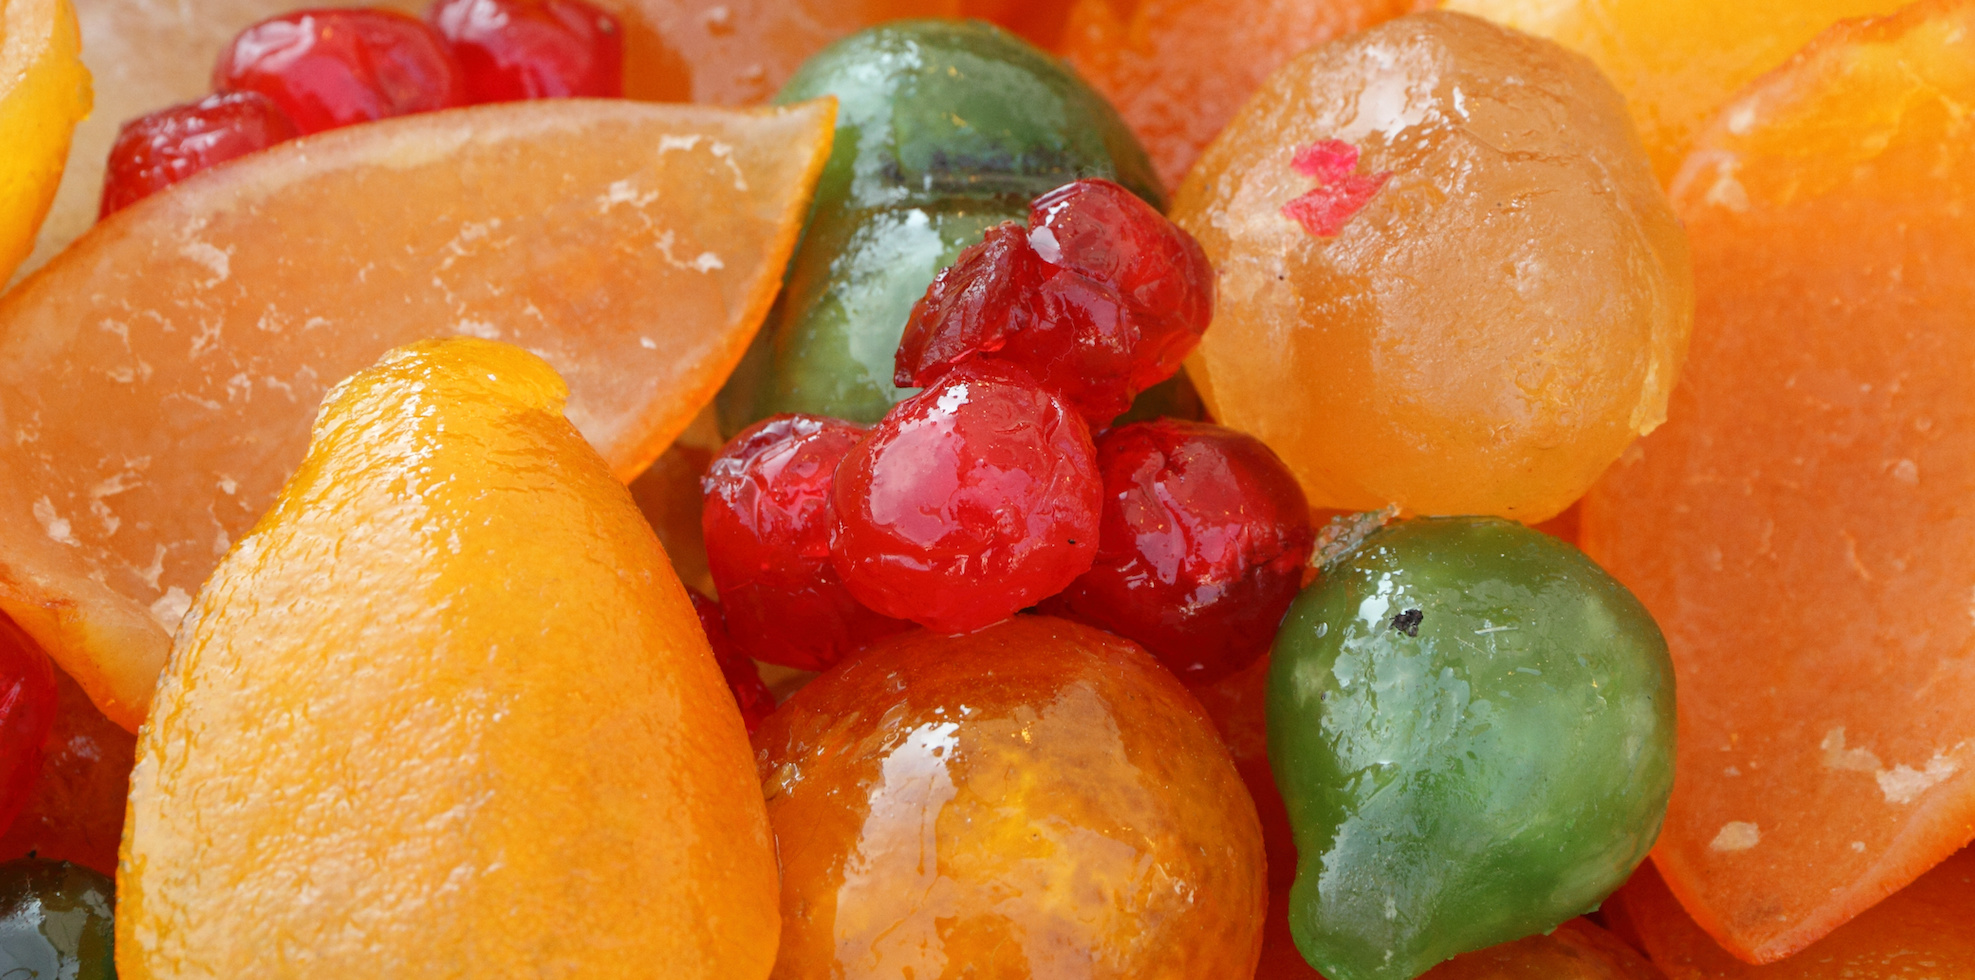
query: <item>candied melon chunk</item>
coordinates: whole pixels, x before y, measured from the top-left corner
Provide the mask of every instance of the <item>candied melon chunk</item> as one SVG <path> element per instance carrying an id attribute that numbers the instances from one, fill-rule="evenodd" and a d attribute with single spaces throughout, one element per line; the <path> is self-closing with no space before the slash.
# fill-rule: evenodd
<path id="1" fill-rule="evenodd" d="M 309 422 L 326 387 L 402 342 L 463 333 L 515 342 L 540 353 L 570 381 L 569 416 L 624 479 L 636 475 L 684 428 L 740 357 L 770 305 L 831 141 L 833 110 L 828 101 L 761 111 L 564 100 L 511 104 L 401 118 L 301 139 L 206 172 L 114 215 L 0 302 L 0 420 L 17 451 L 0 458 L 0 606 L 52 654 L 111 718 L 135 730 L 179 617 L 216 561 L 263 511 L 305 451 Z"/>
<path id="2" fill-rule="evenodd" d="M 1176 187 L 1200 153 L 1274 70 L 1304 50 L 1415 10 L 1433 6 L 1432 0 L 1141 0 L 1133 5 L 1111 0 L 1078 0 L 1069 8 L 1060 48 L 1064 57 L 1114 104 L 1146 148 L 1165 186 Z"/>
<path id="3" fill-rule="evenodd" d="M 1895 17 L 1839 26 L 1729 104 L 1697 142 L 1672 192 L 1694 246 L 1698 304 L 1692 354 L 1663 428 L 1631 449 L 1584 501 L 1580 542 L 1653 611 L 1670 641 L 1681 700 L 1678 777 L 1655 862 L 1701 926 L 1741 958 L 1767 963 L 1801 949 L 1899 888 L 1975 837 L 1975 483 L 1975 189 L 1975 2 L 1924 2 Z"/>
<path id="4" fill-rule="evenodd" d="M 1692 921 L 1649 862 L 1607 902 L 1603 911 L 1613 927 L 1633 936 L 1672 980 L 1908 980 L 1975 976 L 1975 863 L 1975 849 L 1964 849 L 1892 896 L 1793 956 L 1765 966 L 1752 966 L 1729 955 Z"/>
<path id="5" fill-rule="evenodd" d="M 1313 507 L 1452 515 L 1497 515 L 1537 523 L 1567 509 L 1634 438 L 1658 425 L 1687 344 L 1693 298 L 1686 240 L 1638 145 L 1618 94 L 1587 60 L 1556 45 L 1469 16 L 1436 11 L 1400 18 L 1304 53 L 1277 71 L 1212 144 L 1174 197 L 1173 220 L 1196 237 L 1221 273 L 1214 320 L 1186 367 L 1215 420 L 1263 439 L 1297 475 Z"/>
<path id="6" fill-rule="evenodd" d="M 303 464 L 265 516 L 215 571 L 190 612 L 138 745 L 118 883 L 117 968 L 126 980 L 226 977 L 623 977 L 661 975 L 678 980 L 765 980 L 774 959 L 778 930 L 775 855 L 742 721 L 688 597 L 628 492 L 563 415 L 564 384 L 544 361 L 512 345 L 454 337 L 401 347 L 329 392 Z"/>
<path id="7" fill-rule="evenodd" d="M 1841 19 L 1897 11 L 1911 0 L 1447 0 L 1448 9 L 1474 14 L 1556 41 L 1593 59 L 1624 94 L 1656 171 L 1663 180 L 1673 178 L 1696 131 L 1741 87 L 1781 64 L 1819 32 Z"/>
<path id="8" fill-rule="evenodd" d="M 0 3 L 0 135 L 0 254 L 0 284 L 4 284 L 33 248 L 37 232 L 48 213 L 60 183 L 74 128 L 90 112 L 91 78 L 79 57 L 80 37 L 74 11 L 67 0 L 5 0 Z"/>

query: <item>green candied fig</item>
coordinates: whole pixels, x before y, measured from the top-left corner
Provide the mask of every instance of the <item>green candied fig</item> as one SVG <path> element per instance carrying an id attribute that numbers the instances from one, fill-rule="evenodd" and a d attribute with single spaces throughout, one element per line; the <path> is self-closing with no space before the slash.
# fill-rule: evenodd
<path id="1" fill-rule="evenodd" d="M 1164 198 L 1145 152 L 1111 106 L 1058 60 L 997 27 L 976 21 L 919 20 L 888 23 L 845 38 L 809 59 L 776 98 L 784 102 L 834 95 L 840 102 L 834 148 L 819 183 L 805 238 L 790 266 L 787 283 L 756 344 L 721 394 L 717 409 L 728 435 L 754 421 L 779 412 L 806 412 L 872 423 L 911 391 L 892 385 L 894 354 L 910 310 L 936 275 L 988 228 L 1003 221 L 1026 221 L 1030 199 L 1083 176 L 1113 179 L 1158 206 Z"/>
<path id="2" fill-rule="evenodd" d="M 1386 525 L 1325 566 L 1322 577 L 1296 598 L 1274 642 L 1267 703 L 1269 755 L 1295 834 L 1299 862 L 1289 904 L 1290 930 L 1305 960 L 1331 980 L 1408 980 L 1455 955 L 1538 933 L 1595 908 L 1643 860 L 1659 832 L 1673 778 L 1675 725 L 1674 675 L 1663 636 L 1646 610 L 1627 590 L 1571 545 L 1511 522 L 1490 518 L 1413 519 Z"/>
<path id="3" fill-rule="evenodd" d="M 0 978 L 7 980 L 113 980 L 115 975 L 113 949 L 114 883 L 104 875 L 70 863 L 30 858 L 0 863 Z"/>

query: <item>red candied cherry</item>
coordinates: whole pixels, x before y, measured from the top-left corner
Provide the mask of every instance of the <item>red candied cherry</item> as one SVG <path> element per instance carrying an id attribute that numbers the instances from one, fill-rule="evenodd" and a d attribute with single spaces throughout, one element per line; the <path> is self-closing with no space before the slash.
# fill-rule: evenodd
<path id="1" fill-rule="evenodd" d="M 775 709 L 776 705 L 771 692 L 761 678 L 756 664 L 735 649 L 725 623 L 721 604 L 693 590 L 687 589 L 721 672 L 735 698 L 748 733 L 752 735 Z"/>
<path id="2" fill-rule="evenodd" d="M 1019 372 L 970 365 L 946 374 L 922 392 L 899 404 L 840 463 L 832 493 L 831 558 L 853 596 L 877 611 L 946 632 L 965 632 L 988 626 L 1060 590 L 1089 568 L 1096 551 L 1101 486 L 1088 427 L 1063 401 Z"/>
<path id="3" fill-rule="evenodd" d="M 53 668 L 47 656 L 11 622 L 0 619 L 0 831 L 11 824 L 27 801 L 41 770 L 43 752 L 54 723 L 57 706 L 57 694 Z"/>
<path id="4" fill-rule="evenodd" d="M 1215 425 L 1164 419 L 1117 427 L 1096 442 L 1104 495 L 1098 554 L 1091 569 L 1042 606 L 1045 611 L 1099 626 L 1140 643 L 1188 683 L 1207 683 L 1245 668 L 1266 650 L 1297 591 L 1315 539 L 1306 500 L 1295 477 L 1272 451 L 1251 436 Z"/>
<path id="5" fill-rule="evenodd" d="M 712 578 L 724 604 L 727 626 L 739 650 L 754 659 L 806 670 L 823 670 L 879 638 L 908 628 L 909 624 L 874 613 L 853 598 L 837 574 L 830 557 L 828 511 L 833 478 L 840 461 L 865 434 L 864 427 L 839 419 L 802 415 L 779 415 L 755 424 L 732 439 L 712 461 L 701 483 L 705 497 L 702 524 Z"/>
<path id="6" fill-rule="evenodd" d="M 1102 426 L 1123 412 L 1137 393 L 1173 375 L 1210 323 L 1215 275 L 1197 241 L 1128 191 L 1109 181 L 1086 178 L 1053 190 L 1033 202 L 1026 230 L 1010 222 L 992 229 L 938 276 L 912 310 L 895 359 L 895 384 L 925 386 L 957 365 L 973 359 L 1003 363 L 1025 370 L 1045 388 L 1062 394 L 1093 426 Z"/>
<path id="7" fill-rule="evenodd" d="M 295 125 L 273 101 L 257 92 L 226 92 L 154 112 L 123 123 L 109 154 L 99 219 L 203 170 L 298 136 Z"/>
<path id="8" fill-rule="evenodd" d="M 422 21 L 391 11 L 372 9 L 301 10 L 259 22 L 241 32 L 221 55 L 214 74 L 214 88 L 223 91 L 257 91 L 274 100 L 304 135 L 371 120 L 465 105 L 467 100 L 464 76 L 444 38 Z"/>
<path id="9" fill-rule="evenodd" d="M 610 14 L 581 0 L 438 0 L 427 17 L 449 43 L 464 72 L 470 102 L 483 103 L 559 97 L 621 97 L 623 42 L 620 23 Z"/>

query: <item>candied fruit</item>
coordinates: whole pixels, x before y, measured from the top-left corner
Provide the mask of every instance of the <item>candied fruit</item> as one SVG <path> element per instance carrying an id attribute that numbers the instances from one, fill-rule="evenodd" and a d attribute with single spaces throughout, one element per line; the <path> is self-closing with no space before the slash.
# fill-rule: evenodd
<path id="1" fill-rule="evenodd" d="M 317 135 L 254 153 L 109 218 L 49 267 L 0 298 L 0 414 L 19 453 L 0 455 L 0 606 L 80 683 L 107 716 L 136 730 L 181 614 L 220 556 L 251 527 L 305 451 L 309 422 L 326 387 L 396 344 L 436 334 L 494 335 L 539 349 L 572 382 L 571 417 L 627 481 L 684 429 L 741 355 L 774 296 L 829 145 L 831 108 L 824 103 L 758 111 L 587 100 L 512 103 L 406 117 Z"/>
<path id="2" fill-rule="evenodd" d="M 889 639 L 796 693 L 756 736 L 757 762 L 782 864 L 783 940 L 775 980 L 899 977 L 1083 977 L 1092 980 L 1195 980 L 1252 976 L 1259 950 L 1266 897 L 1263 851 L 1253 809 L 1206 716 L 1173 677 L 1135 645 L 1089 627 L 1045 617 L 1020 616 L 969 636 L 947 637 L 920 630 Z"/>
<path id="3" fill-rule="evenodd" d="M 959 368 L 897 407 L 844 457 L 836 472 L 829 511 L 831 560 L 851 594 L 876 612 L 948 632 L 966 632 L 987 626 L 1061 590 L 1090 567 L 1097 551 L 1102 484 L 1088 427 L 1063 401 L 1018 374 L 998 374 L 986 367 Z"/>
<path id="4" fill-rule="evenodd" d="M 1072 5 L 1068 9 L 1061 50 L 1071 64 L 1114 103 L 1146 147 L 1166 185 L 1177 186 L 1203 149 L 1275 70 L 1305 50 L 1416 10 L 1435 5 L 1435 0 L 1133 0 L 1078 0 Z"/>
<path id="5" fill-rule="evenodd" d="M 627 491 L 562 412 L 568 389 L 545 361 L 516 347 L 469 337 L 403 346 L 332 389 L 315 424 L 309 454 L 268 513 L 215 570 L 190 610 L 136 751 L 116 925 L 123 977 L 638 976 L 659 963 L 681 980 L 766 980 L 778 932 L 775 855 L 742 721 L 687 596 Z"/>
<path id="6" fill-rule="evenodd" d="M 104 179 L 100 215 L 104 217 L 200 171 L 298 136 L 293 123 L 271 99 L 255 91 L 222 93 L 154 112 L 124 123 L 110 151 Z"/>
<path id="7" fill-rule="evenodd" d="M 1537 523 L 1570 505 L 1634 438 L 1658 425 L 1687 343 L 1692 294 L 1685 238 L 1642 153 L 1617 93 L 1582 56 L 1470 17 L 1439 12 L 1407 16 L 1304 54 L 1280 69 L 1211 146 L 1175 197 L 1174 220 L 1198 239 L 1221 274 L 1214 323 L 1187 365 L 1212 418 L 1260 437 L 1296 472 L 1313 506 L 1372 511 L 1392 505 L 1420 514 L 1492 514 Z M 1292 207 L 1320 180 L 1339 191 L 1305 216 Z M 1303 218 L 1339 220 L 1334 238 L 1310 233 Z"/>
<path id="8" fill-rule="evenodd" d="M 427 16 L 449 44 L 462 70 L 468 102 L 478 103 L 561 97 L 620 97 L 623 89 L 623 30 L 615 17 L 581 0 L 439 0 Z"/>
<path id="9" fill-rule="evenodd" d="M 1203 423 L 1163 420 L 1115 427 L 1096 441 L 1104 497 L 1097 555 L 1091 569 L 1042 606 L 1046 611 L 1099 626 L 1139 643 L 1189 684 L 1204 684 L 1243 669 L 1266 651 L 1299 588 L 1314 538 L 1309 509 L 1293 476 L 1265 445 L 1242 433 Z"/>
<path id="10" fill-rule="evenodd" d="M 0 830 L 10 826 L 26 803 L 42 771 L 45 750 L 58 710 L 55 672 L 46 654 L 12 623 L 0 617 Z"/>
<path id="11" fill-rule="evenodd" d="M 115 875 L 134 756 L 134 736 L 101 714 L 75 682 L 59 669 L 55 670 L 56 711 L 40 774 L 17 818 L 0 833 L 0 860 L 34 854 L 44 858 L 71 861 L 107 875 Z M 10 623 L 0 619 L 0 627 L 12 628 Z"/>
<path id="12" fill-rule="evenodd" d="M 752 735 L 775 708 L 775 700 L 754 662 L 736 650 L 727 627 L 721 604 L 695 591 L 689 590 L 694 607 L 715 659 L 739 709 L 747 731 Z"/>
<path id="13" fill-rule="evenodd" d="M 1791 957 L 1760 967 L 1737 960 L 1701 929 L 1681 906 L 1651 863 L 1642 866 L 1629 882 L 1608 900 L 1602 912 L 1614 927 L 1633 937 L 1672 980 L 1917 980 L 1922 977 L 1975 977 L 1975 897 L 1975 848 L 1965 848 L 1897 892 Z"/>
<path id="14" fill-rule="evenodd" d="M 705 497 L 702 528 L 712 579 L 721 598 L 726 627 L 739 651 L 754 659 L 805 670 L 823 670 L 879 637 L 907 628 L 909 624 L 874 613 L 853 598 L 832 564 L 829 537 L 830 494 L 839 462 L 865 434 L 865 427 L 836 419 L 790 415 L 771 417 L 740 433 L 712 460 L 701 483 Z"/>
<path id="15" fill-rule="evenodd" d="M 214 70 L 213 87 L 219 91 L 257 91 L 274 101 L 304 135 L 357 123 L 468 104 L 465 79 L 444 38 L 422 21 L 386 9 L 306 9 L 263 20 L 245 29 L 222 54 Z"/>
<path id="16" fill-rule="evenodd" d="M 1975 355 L 1975 123 L 1975 3 L 1928 0 L 1890 18 L 1841 25 L 1728 104 L 1697 140 L 1672 193 L 1695 248 L 1698 303 L 1693 356 L 1669 408 L 1670 424 L 1629 451 L 1583 503 L 1580 537 L 1585 549 L 1636 591 L 1669 635 L 1683 707 L 1678 783 L 1654 861 L 1699 924 L 1738 957 L 1768 963 L 1804 948 L 1975 838 L 1975 620 L 1968 615 L 1975 577 L 1975 390 L 1966 371 Z"/>
<path id="17" fill-rule="evenodd" d="M 1912 0 L 1534 0 L 1447 0 L 1446 9 L 1482 16 L 1514 28 L 1552 39 L 1591 58 L 1624 95 L 1655 170 L 1663 182 L 1673 178 L 1694 136 L 1741 87 L 1784 62 L 1822 30 L 1843 18 L 1895 12 Z"/>
<path id="18" fill-rule="evenodd" d="M 80 40 L 75 13 L 67 0 L 9 0 L 0 6 L 0 132 L 7 136 L 0 146 L 0 288 L 34 247 L 37 232 L 47 216 L 62 179 L 74 129 L 89 113 L 92 100 L 90 74 L 79 57 Z"/>
<path id="19" fill-rule="evenodd" d="M 1083 179 L 1053 190 L 1032 202 L 1026 229 L 1009 222 L 995 227 L 938 274 L 912 310 L 895 356 L 894 383 L 901 388 L 929 385 L 951 368 L 974 360 L 1016 367 L 1064 398 L 1094 426 L 1103 426 L 1127 410 L 1138 393 L 1171 377 L 1198 342 L 1212 315 L 1214 273 L 1196 242 L 1123 186 L 1102 179 Z"/>

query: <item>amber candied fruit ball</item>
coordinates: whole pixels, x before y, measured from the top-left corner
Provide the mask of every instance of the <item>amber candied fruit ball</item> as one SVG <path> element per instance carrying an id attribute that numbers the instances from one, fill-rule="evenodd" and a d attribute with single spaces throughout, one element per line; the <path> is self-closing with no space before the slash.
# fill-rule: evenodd
<path id="1" fill-rule="evenodd" d="M 1221 274 L 1215 319 L 1187 368 L 1217 421 L 1259 436 L 1295 471 L 1314 507 L 1367 510 L 1395 504 L 1414 514 L 1493 514 L 1535 523 L 1567 508 L 1635 437 L 1659 425 L 1686 346 L 1693 311 L 1686 239 L 1655 180 L 1617 92 L 1589 61 L 1556 45 L 1462 15 L 1434 12 L 1405 17 L 1306 53 L 1279 70 L 1208 149 L 1176 196 L 1173 219 L 1198 239 Z"/>
<path id="2" fill-rule="evenodd" d="M 1047 617 L 1021 616 L 964 637 L 917 631 L 886 640 L 796 693 L 754 738 L 782 867 L 782 940 L 776 980 L 896 977 L 1081 977 L 1093 980 L 1192 980 L 1251 976 L 1259 955 L 1266 893 L 1263 847 L 1254 807 L 1209 720 L 1177 681 L 1137 646 L 1092 628 Z"/>

